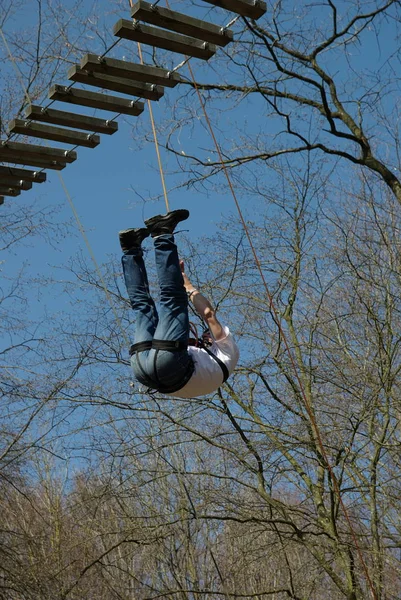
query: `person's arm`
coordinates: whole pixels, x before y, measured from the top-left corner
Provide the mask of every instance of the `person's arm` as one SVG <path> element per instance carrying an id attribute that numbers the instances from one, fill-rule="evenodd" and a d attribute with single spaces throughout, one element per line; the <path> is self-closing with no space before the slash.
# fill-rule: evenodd
<path id="1" fill-rule="evenodd" d="M 184 262 L 180 260 L 180 265 L 186 291 L 187 291 L 189 298 L 192 302 L 196 311 L 203 320 L 209 329 L 216 342 L 223 339 L 227 336 L 223 327 L 217 318 L 213 307 L 207 298 L 203 295 L 193 286 L 185 272 L 184 267 Z"/>

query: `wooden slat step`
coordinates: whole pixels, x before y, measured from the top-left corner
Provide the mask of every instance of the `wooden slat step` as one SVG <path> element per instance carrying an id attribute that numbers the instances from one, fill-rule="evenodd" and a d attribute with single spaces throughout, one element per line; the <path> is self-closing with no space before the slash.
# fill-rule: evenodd
<path id="1" fill-rule="evenodd" d="M 174 52 L 206 60 L 212 57 L 216 51 L 216 46 L 191 37 L 173 33 L 153 27 L 122 19 L 120 19 L 113 28 L 114 35 L 118 37 L 154 46 Z"/>
<path id="2" fill-rule="evenodd" d="M 76 65 L 69 69 L 68 74 L 68 79 L 77 82 L 130 95 L 142 97 L 151 100 L 158 100 L 164 95 L 164 89 L 153 84 L 144 83 L 111 76 L 98 73 L 88 72 Z"/>
<path id="3" fill-rule="evenodd" d="M 10 196 L 15 197 L 21 194 L 21 190 L 18 190 L 10 187 L 4 186 L 0 184 L 0 194 L 3 196 Z"/>
<path id="4" fill-rule="evenodd" d="M 35 171 L 17 168 L 6 166 L 0 166 L 0 176 L 9 176 L 18 179 L 22 179 L 33 182 L 37 183 L 41 183 L 45 182 L 47 177 L 46 173 L 42 172 Z"/>
<path id="5" fill-rule="evenodd" d="M 4 176 L 0 175 L 0 185 L 4 185 L 12 187 L 23 190 L 28 190 L 32 188 L 32 182 L 26 181 L 23 180 L 16 177 L 10 176 Z"/>
<path id="6" fill-rule="evenodd" d="M 139 101 L 134 101 L 127 98 L 122 98 L 94 92 L 89 92 L 85 90 L 75 89 L 68 89 L 67 87 L 55 84 L 51 87 L 49 93 L 49 98 L 53 100 L 58 100 L 64 102 L 86 106 L 109 111 L 116 113 L 120 113 L 133 116 L 137 116 L 143 112 L 144 108 L 144 103 Z"/>
<path id="7" fill-rule="evenodd" d="M 0 148 L 0 162 L 5 162 L 13 164 L 21 164 L 27 166 L 33 166 L 41 169 L 45 168 L 57 170 L 61 170 L 66 167 L 67 163 L 57 158 L 53 159 L 50 157 L 45 159 L 38 156 L 30 156 L 20 152 L 13 152 L 4 148 Z"/>
<path id="8" fill-rule="evenodd" d="M 100 142 L 100 135 L 88 134 L 85 132 L 81 132 L 35 123 L 30 120 L 24 120 L 16 119 L 10 122 L 9 127 L 10 132 L 22 134 L 28 136 L 47 139 L 64 143 L 92 148 L 95 148 Z"/>
<path id="9" fill-rule="evenodd" d="M 81 68 L 91 72 L 100 73 L 115 77 L 121 77 L 127 79 L 132 79 L 143 82 L 156 84 L 172 88 L 182 81 L 180 76 L 177 72 L 172 73 L 167 70 L 153 66 L 127 62 L 120 60 L 104 57 L 103 58 L 93 54 L 86 54 L 81 60 Z"/>
<path id="10" fill-rule="evenodd" d="M 77 157 L 77 153 L 73 150 L 68 150 L 56 148 L 23 143 L 5 140 L 0 142 L 0 159 L 4 151 L 7 150 L 12 153 L 24 153 L 26 156 L 48 160 L 59 160 L 66 163 L 71 163 L 75 161 Z"/>
<path id="11" fill-rule="evenodd" d="M 75 128 L 110 135 L 118 132 L 118 124 L 117 122 L 69 112 L 34 105 L 30 105 L 25 112 L 25 117 L 32 120 Z"/>
<path id="12" fill-rule="evenodd" d="M 203 0 L 209 3 L 240 15 L 246 17 L 256 20 L 260 18 L 266 12 L 267 8 L 266 3 L 262 0 Z"/>
<path id="13" fill-rule="evenodd" d="M 225 46 L 233 40 L 233 32 L 225 29 L 221 26 L 215 25 L 157 5 L 155 6 L 147 2 L 141 0 L 132 7 L 131 15 L 134 19 L 196 38 L 220 46 Z"/>

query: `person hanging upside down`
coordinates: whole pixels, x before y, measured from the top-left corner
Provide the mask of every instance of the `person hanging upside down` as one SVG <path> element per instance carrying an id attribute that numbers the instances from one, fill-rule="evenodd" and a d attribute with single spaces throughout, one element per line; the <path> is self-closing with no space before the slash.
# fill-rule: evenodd
<path id="1" fill-rule="evenodd" d="M 225 381 L 235 368 L 239 357 L 239 350 L 228 328 L 220 323 L 210 302 L 191 283 L 184 270 L 184 262 L 180 261 L 173 234 L 177 224 L 190 216 L 186 209 L 179 209 L 163 215 L 158 215 L 145 221 L 146 228 L 127 229 L 119 232 L 120 245 L 123 252 L 122 264 L 125 283 L 131 306 L 135 313 L 136 321 L 134 342 L 130 350 L 132 367 L 137 381 L 151 390 L 182 398 L 190 398 L 212 393 Z M 150 293 L 141 244 L 150 235 L 154 240 L 156 268 L 160 290 L 160 307 L 158 312 Z M 188 312 L 189 298 L 208 329 L 210 344 L 190 345 L 190 326 Z"/>

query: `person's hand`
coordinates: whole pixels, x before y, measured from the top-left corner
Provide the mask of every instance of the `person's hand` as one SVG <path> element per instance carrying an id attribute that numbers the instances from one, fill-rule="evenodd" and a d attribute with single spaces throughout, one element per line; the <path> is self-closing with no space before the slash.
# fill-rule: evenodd
<path id="1" fill-rule="evenodd" d="M 180 259 L 179 262 L 180 267 L 183 278 L 185 288 L 187 292 L 188 293 L 189 293 L 195 289 L 185 272 L 185 266 L 184 261 Z"/>

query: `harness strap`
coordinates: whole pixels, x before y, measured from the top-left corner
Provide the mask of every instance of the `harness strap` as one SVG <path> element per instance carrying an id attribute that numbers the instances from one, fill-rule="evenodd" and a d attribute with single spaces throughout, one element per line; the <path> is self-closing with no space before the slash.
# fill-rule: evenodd
<path id="1" fill-rule="evenodd" d="M 135 353 L 144 351 L 152 349 L 160 350 L 173 351 L 179 351 L 186 350 L 188 346 L 188 341 L 180 341 L 160 340 L 155 339 L 151 340 L 145 341 L 131 345 L 129 352 L 130 357 Z"/>
<path id="2" fill-rule="evenodd" d="M 152 346 L 153 349 L 171 351 L 180 351 L 188 349 L 188 341 L 177 341 L 163 340 L 153 339 Z"/>
<path id="3" fill-rule="evenodd" d="M 140 352 L 151 349 L 152 347 L 152 340 L 148 341 L 139 342 L 130 346 L 129 355 L 131 356 L 136 352 Z"/>
<path id="4" fill-rule="evenodd" d="M 223 373 L 223 383 L 225 383 L 229 377 L 229 372 L 227 367 L 222 360 L 218 358 L 215 354 L 206 347 L 203 344 L 201 347 L 217 362 L 221 369 Z"/>

